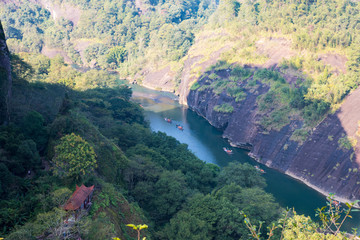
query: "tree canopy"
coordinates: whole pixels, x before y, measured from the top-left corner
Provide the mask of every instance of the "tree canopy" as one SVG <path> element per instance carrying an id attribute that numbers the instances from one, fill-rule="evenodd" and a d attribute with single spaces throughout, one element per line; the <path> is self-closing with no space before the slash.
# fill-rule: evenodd
<path id="1" fill-rule="evenodd" d="M 71 177 L 80 178 L 93 171 L 97 167 L 96 160 L 96 155 L 94 150 L 92 146 L 78 135 L 72 133 L 65 136 L 60 139 L 60 143 L 55 147 L 55 155 L 53 159 L 54 167 L 54 173 L 59 176 L 64 177 Z"/>

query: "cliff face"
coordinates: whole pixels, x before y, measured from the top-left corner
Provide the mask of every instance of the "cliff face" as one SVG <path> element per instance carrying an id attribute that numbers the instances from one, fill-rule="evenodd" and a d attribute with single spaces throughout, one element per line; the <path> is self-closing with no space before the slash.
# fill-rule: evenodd
<path id="1" fill-rule="evenodd" d="M 301 180 L 321 192 L 326 193 L 333 192 L 340 198 L 351 200 L 360 199 L 360 146 L 359 142 L 354 148 L 347 149 L 340 144 L 347 136 L 359 141 L 360 136 L 356 134 L 360 117 L 360 88 L 348 96 L 340 109 L 334 114 L 330 115 L 320 123 L 303 144 L 289 140 L 295 129 L 299 129 L 303 123 L 299 120 L 293 120 L 279 131 L 266 132 L 258 123 L 260 118 L 256 101 L 257 96 L 267 91 L 269 87 L 261 85 L 255 93 L 246 92 L 247 96 L 244 101 L 237 103 L 225 94 L 216 95 L 209 89 L 201 91 L 190 91 L 187 100 L 189 107 L 205 118 L 214 126 L 224 130 L 223 136 L 229 140 L 233 146 L 243 147 L 251 150 L 250 155 L 258 161 Z M 214 106 L 226 103 L 231 103 L 235 110 L 228 114 L 214 111 Z"/>
<path id="2" fill-rule="evenodd" d="M 10 54 L 6 44 L 6 41 L 4 31 L 1 22 L 0 23 L 0 125 L 9 121 L 9 107 L 11 95 L 12 81 L 11 75 Z"/>

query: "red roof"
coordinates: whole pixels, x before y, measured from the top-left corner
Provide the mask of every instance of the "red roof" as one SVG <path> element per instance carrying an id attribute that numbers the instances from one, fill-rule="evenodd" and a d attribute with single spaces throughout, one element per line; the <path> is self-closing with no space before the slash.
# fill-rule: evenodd
<path id="1" fill-rule="evenodd" d="M 86 187 L 83 185 L 80 187 L 79 188 L 76 184 L 76 189 L 75 191 L 67 202 L 64 207 L 65 210 L 76 210 L 81 207 L 81 206 L 89 195 L 91 194 L 94 188 L 94 185 L 90 187 Z"/>

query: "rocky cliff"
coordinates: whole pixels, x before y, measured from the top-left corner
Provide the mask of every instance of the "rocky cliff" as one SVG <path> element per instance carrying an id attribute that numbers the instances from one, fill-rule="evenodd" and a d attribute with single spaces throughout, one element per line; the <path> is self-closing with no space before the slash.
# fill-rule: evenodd
<path id="1" fill-rule="evenodd" d="M 265 131 L 259 123 L 260 117 L 257 101 L 257 97 L 269 90 L 266 85 L 262 85 L 254 92 L 246 91 L 247 98 L 240 102 L 236 102 L 224 93 L 217 95 L 210 89 L 203 89 L 191 90 L 187 98 L 188 106 L 209 121 L 213 126 L 223 129 L 223 136 L 229 140 L 233 146 L 243 147 L 251 150 L 250 155 L 260 162 L 303 181 L 310 186 L 325 194 L 330 193 L 336 193 L 338 199 L 349 200 L 360 199 L 360 150 L 358 124 L 360 117 L 360 89 L 356 90 L 346 98 L 340 109 L 323 120 L 312 132 L 302 144 L 290 139 L 294 131 L 302 126 L 303 122 L 299 119 L 291 119 L 289 124 L 277 131 Z M 235 109 L 230 113 L 223 113 L 215 111 L 214 106 L 229 102 Z M 354 147 L 344 146 L 344 142 L 348 137 L 358 143 Z M 202 84 L 201 80 L 197 83 Z"/>
<path id="2" fill-rule="evenodd" d="M 12 82 L 11 73 L 10 58 L 10 54 L 6 44 L 6 41 L 4 31 L 1 22 L 0 23 L 0 125 L 9 121 L 9 107 L 11 96 Z"/>

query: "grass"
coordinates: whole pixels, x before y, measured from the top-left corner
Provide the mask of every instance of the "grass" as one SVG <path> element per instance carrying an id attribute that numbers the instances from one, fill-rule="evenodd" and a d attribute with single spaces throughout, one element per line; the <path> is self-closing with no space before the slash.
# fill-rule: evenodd
<path id="1" fill-rule="evenodd" d="M 219 80 L 221 81 L 217 81 L 213 82 L 210 86 L 212 87 L 214 93 L 218 95 L 220 94 L 226 89 L 229 82 L 226 80 Z"/>
<path id="2" fill-rule="evenodd" d="M 236 102 L 240 102 L 244 100 L 245 99 L 247 95 L 244 91 L 243 88 L 236 86 L 234 87 L 228 88 L 227 90 L 227 94 L 232 97 L 234 97 Z"/>
<path id="3" fill-rule="evenodd" d="M 238 65 L 234 65 L 232 68 L 231 75 L 231 77 L 237 78 L 237 81 L 241 81 L 242 82 L 247 79 L 251 77 L 253 73 L 253 71 L 249 69 L 246 69 Z"/>
<path id="4" fill-rule="evenodd" d="M 194 82 L 196 83 L 193 83 L 190 89 L 190 90 L 194 91 L 200 88 L 201 86 L 198 82 Z"/>
<path id="5" fill-rule="evenodd" d="M 199 56 L 203 56 L 203 57 L 200 61 L 200 62 L 204 62 L 210 59 L 212 53 L 218 51 L 225 46 L 230 46 L 234 44 L 229 36 L 227 32 L 222 29 L 217 29 L 219 30 L 205 30 L 201 32 L 201 33 L 197 35 L 197 43 L 190 48 L 189 52 L 189 56 L 192 57 Z"/>
<path id="6" fill-rule="evenodd" d="M 282 107 L 284 108 L 277 109 L 273 111 L 268 115 L 264 115 L 262 119 L 261 118 L 260 123 L 267 131 L 274 130 L 278 131 L 282 128 L 290 123 L 290 119 L 289 117 L 291 109 L 287 107 Z"/>
<path id="7" fill-rule="evenodd" d="M 192 67 L 190 74 L 191 72 L 191 77 L 195 77 L 197 79 L 201 76 L 203 68 L 204 67 L 198 66 L 193 68 Z"/>
<path id="8" fill-rule="evenodd" d="M 199 91 L 203 91 L 209 89 L 211 89 L 211 86 L 209 85 L 203 85 L 197 90 Z"/>
<path id="9" fill-rule="evenodd" d="M 293 133 L 291 137 L 290 136 L 290 140 L 296 141 L 296 142 L 300 143 L 301 146 L 306 140 L 309 135 L 309 134 L 308 130 L 304 129 L 296 129 Z"/>
<path id="10" fill-rule="evenodd" d="M 214 111 L 224 113 L 232 113 L 234 109 L 233 106 L 228 103 L 223 103 L 225 104 L 217 105 L 214 107 Z"/>
<path id="11" fill-rule="evenodd" d="M 228 61 L 228 62 L 233 63 L 249 64 L 260 65 L 264 64 L 268 59 L 266 56 L 256 53 L 256 48 L 255 46 L 251 44 L 252 45 L 242 47 L 236 46 L 238 47 L 234 47 L 227 51 L 223 53 L 222 52 L 221 58 Z"/>

